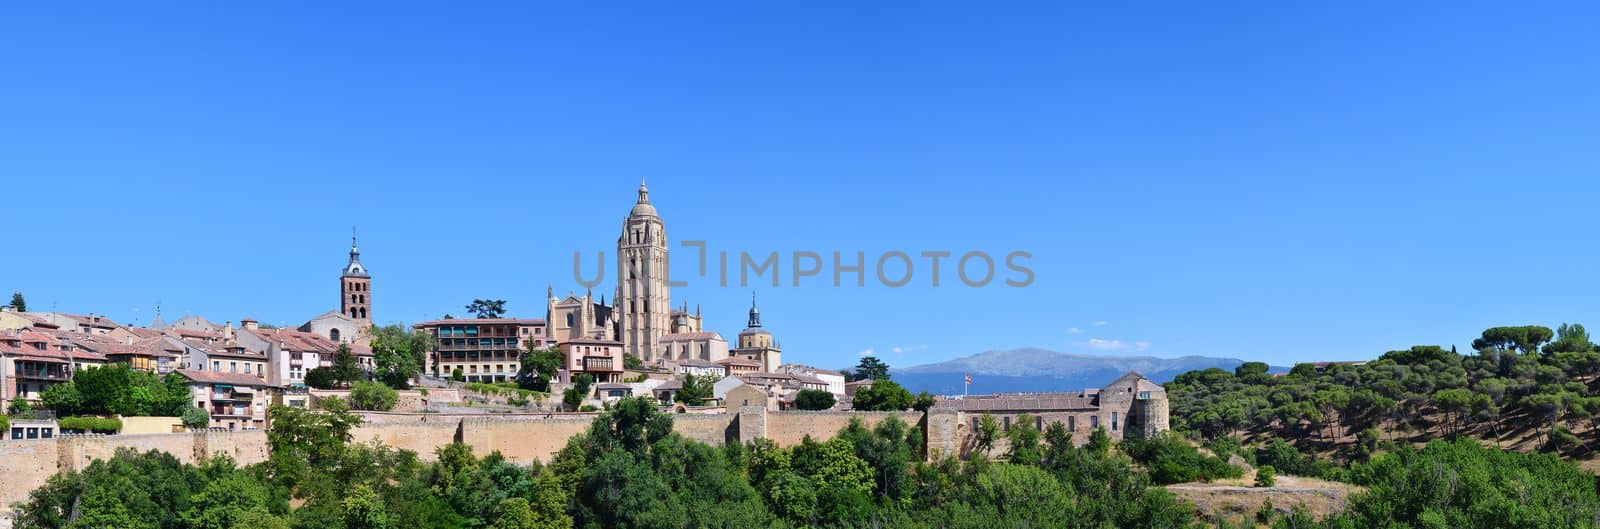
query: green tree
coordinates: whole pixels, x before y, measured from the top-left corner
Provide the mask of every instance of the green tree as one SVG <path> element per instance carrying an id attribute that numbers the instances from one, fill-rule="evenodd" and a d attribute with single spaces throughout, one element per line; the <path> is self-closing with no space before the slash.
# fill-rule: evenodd
<path id="1" fill-rule="evenodd" d="M 20 395 L 11 401 L 8 406 L 7 414 L 11 416 L 18 416 L 31 414 L 33 410 L 32 406 L 24 399 Z"/>
<path id="2" fill-rule="evenodd" d="M 506 302 L 505 300 L 475 299 L 472 303 L 466 306 L 467 311 L 475 315 L 475 317 L 484 319 L 499 318 L 504 315 Z"/>
<path id="3" fill-rule="evenodd" d="M 1275 486 L 1276 480 L 1276 470 L 1270 465 L 1265 465 L 1258 468 L 1254 483 L 1255 487 L 1271 487 Z"/>
<path id="4" fill-rule="evenodd" d="M 394 389 L 409 389 L 411 378 L 422 371 L 427 354 L 435 348 L 436 339 L 430 334 L 423 332 L 407 332 L 399 325 L 373 326 L 371 344 L 376 378 Z"/>
<path id="5" fill-rule="evenodd" d="M 637 356 L 631 353 L 624 353 L 624 368 L 627 370 L 639 370 L 643 368 L 643 361 Z"/>
<path id="6" fill-rule="evenodd" d="M 41 398 L 43 406 L 54 411 L 58 417 L 77 415 L 82 407 L 82 397 L 74 383 L 53 384 L 42 393 Z"/>
<path id="7" fill-rule="evenodd" d="M 857 389 L 853 399 L 853 408 L 862 411 L 897 411 L 909 409 L 914 404 L 912 395 L 897 383 L 886 379 L 876 379 L 870 386 Z"/>
<path id="8" fill-rule="evenodd" d="M 249 513 L 271 514 L 269 508 L 272 503 L 271 493 L 267 487 L 244 473 L 236 473 L 211 481 L 190 499 L 190 507 L 182 513 L 181 518 L 191 529 L 231 529 L 242 522 Z"/>
<path id="9" fill-rule="evenodd" d="M 460 367 L 455 367 L 451 372 L 450 377 L 451 381 L 456 382 L 461 382 L 465 381 L 464 372 Z"/>
<path id="10" fill-rule="evenodd" d="M 28 311 L 26 302 L 24 296 L 19 290 L 13 293 L 10 305 L 16 312 L 26 312 Z"/>
<path id="11" fill-rule="evenodd" d="M 1010 445 L 1006 456 L 1009 463 L 1027 465 L 1038 465 L 1043 460 L 1043 452 L 1040 445 L 1041 432 L 1036 428 L 1034 416 L 1025 413 L 1017 415 L 1015 425 L 1005 433 Z"/>
<path id="12" fill-rule="evenodd" d="M 929 392 L 923 391 L 916 395 L 913 401 L 912 408 L 920 412 L 926 412 L 936 405 L 937 399 Z"/>
<path id="13" fill-rule="evenodd" d="M 335 380 L 339 383 L 348 386 L 354 382 L 365 378 L 353 353 L 347 343 L 342 343 L 336 351 L 332 365 L 332 373 Z"/>
<path id="14" fill-rule="evenodd" d="M 709 377 L 698 377 L 692 374 L 687 374 L 682 382 L 682 387 L 674 396 L 674 401 L 690 405 L 698 405 L 713 396 L 713 380 Z"/>
<path id="15" fill-rule="evenodd" d="M 1551 328 L 1535 325 L 1522 326 L 1495 327 L 1484 330 L 1480 338 L 1474 340 L 1473 347 L 1481 351 L 1495 349 L 1508 351 L 1513 350 L 1519 351 L 1523 354 L 1530 354 L 1538 351 L 1540 345 L 1548 341 L 1555 335 Z"/>
<path id="16" fill-rule="evenodd" d="M 353 386 L 349 395 L 351 407 L 358 410 L 379 411 L 389 411 L 398 403 L 398 394 L 396 390 L 386 385 L 374 382 L 356 382 Z"/>
<path id="17" fill-rule="evenodd" d="M 987 412 L 984 412 L 979 419 L 975 440 L 976 450 L 981 453 L 986 454 L 992 449 L 1000 434 L 1000 427 L 999 423 L 994 416 Z"/>
<path id="18" fill-rule="evenodd" d="M 889 366 L 881 360 L 874 356 L 863 356 L 852 373 L 854 380 L 890 380 Z"/>
<path id="19" fill-rule="evenodd" d="M 210 425 L 211 417 L 207 411 L 200 408 L 192 406 L 184 410 L 180 418 L 181 422 L 187 429 L 194 430 L 204 429 Z"/>
<path id="20" fill-rule="evenodd" d="M 830 392 L 824 390 L 804 389 L 797 393 L 795 402 L 798 409 L 811 411 L 832 409 L 836 402 L 835 396 Z"/>
<path id="21" fill-rule="evenodd" d="M 517 380 L 519 387 L 535 391 L 550 392 L 550 382 L 557 374 L 562 364 L 562 354 L 558 349 L 538 347 L 536 343 L 530 340 L 525 351 L 521 368 Z"/>
<path id="22" fill-rule="evenodd" d="M 1593 351 L 1597 348 L 1591 340 L 1585 328 L 1580 324 L 1571 324 L 1563 323 L 1556 329 L 1556 339 L 1545 345 L 1542 351 L 1547 354 L 1588 352 Z"/>
<path id="23" fill-rule="evenodd" d="M 339 384 L 332 368 L 319 366 L 307 371 L 304 378 L 306 385 L 312 388 L 319 389 L 331 389 Z"/>

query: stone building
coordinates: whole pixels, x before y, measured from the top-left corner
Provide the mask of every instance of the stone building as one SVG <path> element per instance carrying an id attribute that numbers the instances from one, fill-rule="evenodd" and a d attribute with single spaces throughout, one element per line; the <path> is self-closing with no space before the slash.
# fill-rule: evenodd
<path id="1" fill-rule="evenodd" d="M 563 369 L 567 372 L 564 381 L 570 382 L 571 378 L 580 373 L 589 373 L 595 382 L 621 382 L 624 370 L 624 344 L 613 340 L 577 339 L 560 342 L 559 348 L 563 356 Z"/>
<path id="2" fill-rule="evenodd" d="M 428 333 L 436 338 L 436 349 L 428 355 L 426 370 L 435 376 L 449 377 L 455 369 L 460 369 L 466 381 L 491 383 L 514 380 L 522 365 L 522 356 L 531 344 L 537 347 L 544 347 L 548 341 L 546 321 L 538 319 L 489 318 L 427 320 L 412 325 L 413 331 Z"/>
<path id="3" fill-rule="evenodd" d="M 965 428 L 970 432 L 977 430 L 982 414 L 988 413 L 1001 423 L 1002 432 L 1014 427 L 1020 415 L 1028 414 L 1034 422 L 1031 426 L 1041 430 L 1053 423 L 1062 423 L 1072 435 L 1073 440 L 1081 445 L 1095 429 L 1103 426 L 1113 440 L 1148 437 L 1157 432 L 1169 430 L 1169 410 L 1167 396 L 1163 387 L 1131 371 L 1100 389 L 1089 389 L 1079 393 L 1053 393 L 976 395 L 939 400 L 934 408 L 955 410 L 962 413 Z"/>
<path id="4" fill-rule="evenodd" d="M 755 295 L 752 293 L 752 304 L 748 314 L 748 327 L 737 336 L 737 348 L 730 352 L 731 356 L 742 358 L 759 364 L 759 370 L 765 372 L 777 372 L 780 365 L 782 365 L 780 344 L 776 341 L 772 333 L 762 327 L 759 310 L 756 305 Z"/>
<path id="5" fill-rule="evenodd" d="M 641 183 L 636 204 L 624 220 L 617 250 L 617 291 L 613 301 L 617 310 L 618 335 L 624 346 L 624 351 L 646 361 L 655 361 L 660 336 L 670 333 L 672 312 L 668 274 L 667 236 L 663 222 L 649 201 L 647 188 Z"/>

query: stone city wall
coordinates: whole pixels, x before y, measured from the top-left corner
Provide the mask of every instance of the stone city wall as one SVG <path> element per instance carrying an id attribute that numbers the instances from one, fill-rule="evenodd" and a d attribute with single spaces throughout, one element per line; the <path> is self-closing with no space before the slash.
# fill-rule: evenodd
<path id="1" fill-rule="evenodd" d="M 437 448 L 459 440 L 471 446 L 480 457 L 497 450 L 513 462 L 548 461 L 573 437 L 586 431 L 598 413 L 570 413 L 446 415 L 435 413 L 362 413 L 363 423 L 351 432 L 354 442 L 376 442 L 398 449 L 412 450 L 425 460 L 433 460 Z M 119 448 L 164 451 L 189 464 L 214 456 L 227 455 L 242 465 L 264 462 L 269 455 L 265 431 L 209 431 L 161 434 L 64 436 L 52 439 L 0 440 L 0 511 L 8 510 L 57 472 L 82 470 L 95 460 L 111 458 Z M 921 412 L 836 412 L 768 411 L 761 407 L 748 407 L 737 413 L 711 414 L 689 413 L 673 414 L 675 431 L 688 438 L 718 446 L 729 441 L 744 442 L 763 436 L 787 447 L 798 443 L 807 435 L 820 442 L 830 438 L 856 418 L 869 428 L 894 415 L 911 426 L 924 429 L 930 455 L 949 454 L 962 445 L 959 415 L 937 410 L 925 417 Z"/>

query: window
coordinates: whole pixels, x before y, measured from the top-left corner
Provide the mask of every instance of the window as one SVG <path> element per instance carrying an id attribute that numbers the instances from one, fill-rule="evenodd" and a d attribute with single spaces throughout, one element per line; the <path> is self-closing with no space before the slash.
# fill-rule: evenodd
<path id="1" fill-rule="evenodd" d="M 336 343 L 340 341 L 340 331 L 337 329 L 330 329 L 329 334 L 330 339 Z"/>
<path id="2" fill-rule="evenodd" d="M 230 373 L 236 373 L 237 371 L 237 362 L 230 362 Z"/>
<path id="3" fill-rule="evenodd" d="M 220 372 L 220 362 L 214 360 L 212 363 L 212 370 L 218 372 Z"/>
<path id="4" fill-rule="evenodd" d="M 1043 420 L 1042 416 L 1035 416 L 1035 429 L 1041 431 L 1044 429 Z"/>
<path id="5" fill-rule="evenodd" d="M 1076 425 L 1075 416 L 1067 416 L 1067 428 L 1069 432 L 1076 430 Z"/>
<path id="6" fill-rule="evenodd" d="M 1007 416 L 1004 419 L 1003 431 L 1009 431 L 1011 427 L 1011 417 Z"/>
<path id="7" fill-rule="evenodd" d="M 1119 416 L 1118 412 L 1114 411 L 1111 414 L 1111 428 L 1114 432 L 1119 429 Z"/>
<path id="8" fill-rule="evenodd" d="M 1090 417 L 1090 425 L 1091 429 L 1099 428 L 1098 420 L 1098 416 L 1096 415 Z"/>

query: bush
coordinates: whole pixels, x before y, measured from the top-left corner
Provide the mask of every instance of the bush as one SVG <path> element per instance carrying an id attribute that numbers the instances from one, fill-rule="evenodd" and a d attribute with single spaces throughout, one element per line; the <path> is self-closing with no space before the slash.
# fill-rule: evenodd
<path id="1" fill-rule="evenodd" d="M 832 408 L 836 402 L 835 396 L 830 392 L 822 390 L 804 389 L 799 392 L 796 397 L 796 407 L 802 410 L 826 410 Z"/>
<path id="2" fill-rule="evenodd" d="M 464 373 L 461 368 L 457 367 L 452 370 L 450 377 L 451 380 L 455 382 L 464 382 L 465 380 Z"/>
<path id="3" fill-rule="evenodd" d="M 9 417 L 0 414 L 0 438 L 8 438 L 9 434 Z"/>
<path id="4" fill-rule="evenodd" d="M 191 430 L 196 430 L 208 427 L 210 423 L 211 418 L 208 412 L 197 407 L 190 407 L 184 411 L 181 417 L 181 421 L 184 426 Z"/>
<path id="5" fill-rule="evenodd" d="M 350 407 L 357 410 L 382 411 L 387 411 L 393 408 L 398 402 L 398 392 L 384 384 L 372 382 L 355 382 L 350 392 Z"/>
<path id="6" fill-rule="evenodd" d="M 1275 486 L 1275 480 L 1276 470 L 1270 464 L 1257 468 L 1257 473 L 1254 485 L 1257 487 L 1271 487 Z"/>
<path id="7" fill-rule="evenodd" d="M 32 412 L 32 407 L 26 400 L 19 396 L 11 401 L 8 408 L 8 415 L 15 416 L 25 415 Z"/>
<path id="8" fill-rule="evenodd" d="M 337 381 L 331 368 L 327 367 L 318 367 L 312 369 L 305 374 L 305 383 L 310 387 L 317 389 L 330 389 L 334 387 Z"/>
<path id="9" fill-rule="evenodd" d="M 582 405 L 579 410 L 581 412 L 594 412 L 600 410 L 592 405 Z"/>
<path id="10" fill-rule="evenodd" d="M 115 433 L 121 429 L 122 425 L 120 419 L 112 418 L 88 417 L 68 417 L 58 420 L 58 426 L 63 430 L 85 431 L 99 433 Z"/>
<path id="11" fill-rule="evenodd" d="M 1160 484 L 1170 484 L 1194 481 L 1209 481 L 1220 478 L 1236 478 L 1242 476 L 1242 469 L 1230 466 L 1221 458 L 1203 455 L 1194 447 L 1170 432 L 1163 432 L 1148 440 L 1125 440 L 1120 446 L 1134 460 L 1142 464 L 1149 470 L 1151 479 Z"/>

